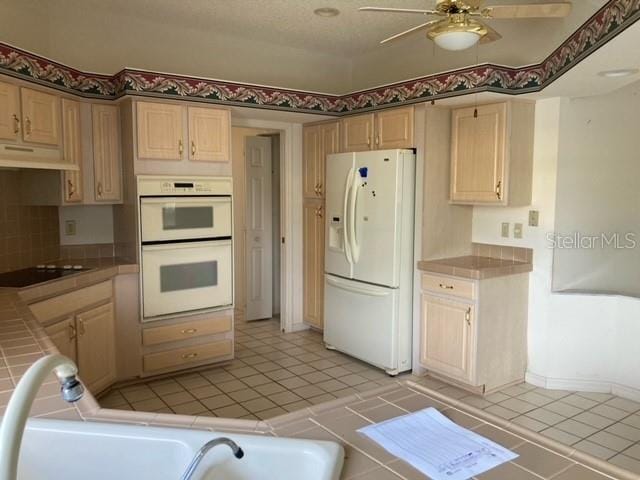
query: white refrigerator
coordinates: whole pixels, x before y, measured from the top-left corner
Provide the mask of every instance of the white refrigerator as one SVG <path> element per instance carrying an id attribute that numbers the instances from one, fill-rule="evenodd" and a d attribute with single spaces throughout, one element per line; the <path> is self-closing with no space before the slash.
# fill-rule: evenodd
<path id="1" fill-rule="evenodd" d="M 325 247 L 324 340 L 327 347 L 335 349 L 383 369 L 392 375 L 411 369 L 414 213 L 415 171 L 415 156 L 412 150 L 385 150 L 328 155 L 326 163 L 326 216 Z"/>

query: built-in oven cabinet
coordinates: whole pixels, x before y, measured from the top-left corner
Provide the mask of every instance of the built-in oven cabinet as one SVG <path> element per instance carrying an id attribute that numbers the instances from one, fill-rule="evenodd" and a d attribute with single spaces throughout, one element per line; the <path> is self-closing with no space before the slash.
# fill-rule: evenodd
<path id="1" fill-rule="evenodd" d="M 155 160 L 207 162 L 230 162 L 230 112 L 225 109 L 206 107 L 195 107 L 182 104 L 140 101 L 136 101 L 136 116 L 135 126 L 137 141 L 136 155 L 139 160 Z"/>
<path id="2" fill-rule="evenodd" d="M 150 241 L 164 241 L 209 238 L 231 237 L 232 229 L 232 223 L 231 200 L 229 196 L 217 197 L 142 197 L 140 206 L 141 236 L 143 242 Z"/>

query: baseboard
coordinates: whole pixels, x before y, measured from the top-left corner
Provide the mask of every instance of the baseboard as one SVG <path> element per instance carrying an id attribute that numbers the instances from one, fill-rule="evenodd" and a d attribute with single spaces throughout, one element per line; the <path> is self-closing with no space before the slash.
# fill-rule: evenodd
<path id="1" fill-rule="evenodd" d="M 548 389 L 605 393 L 609 393 L 631 400 L 640 402 L 640 389 L 621 384 L 616 382 L 598 381 L 582 379 L 573 379 L 546 377 L 527 371 L 525 378 L 526 382 L 539 387 Z"/>
<path id="2" fill-rule="evenodd" d="M 310 327 L 304 323 L 295 323 L 290 327 L 292 328 L 285 333 L 290 333 L 299 331 L 308 330 L 310 329 Z"/>

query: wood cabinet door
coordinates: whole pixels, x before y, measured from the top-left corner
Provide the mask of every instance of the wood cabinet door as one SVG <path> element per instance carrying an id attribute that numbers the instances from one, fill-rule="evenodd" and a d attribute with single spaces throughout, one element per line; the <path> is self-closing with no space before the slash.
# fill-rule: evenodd
<path id="1" fill-rule="evenodd" d="M 306 200 L 303 207 L 303 322 L 320 329 L 323 329 L 324 291 L 324 215 L 322 202 L 317 200 Z"/>
<path id="2" fill-rule="evenodd" d="M 313 126 L 307 126 L 303 127 L 303 196 L 306 198 L 320 198 L 319 187 L 319 183 L 320 173 L 318 169 L 320 165 L 320 158 L 322 154 L 322 132 L 318 124 Z"/>
<path id="3" fill-rule="evenodd" d="M 325 176 L 326 156 L 340 152 L 339 133 L 339 122 L 334 122 L 332 123 L 324 124 L 320 125 L 321 133 L 321 155 L 317 158 L 318 162 L 315 172 L 316 171 L 317 176 L 319 197 L 324 198 L 326 189 L 325 184 L 326 179 Z"/>
<path id="4" fill-rule="evenodd" d="M 342 141 L 342 151 L 347 152 L 365 151 L 373 149 L 374 123 L 374 114 L 365 114 L 342 119 L 340 125 Z"/>
<path id="5" fill-rule="evenodd" d="M 474 307 L 467 303 L 423 293 L 421 299 L 420 363 L 423 367 L 444 375 L 467 381 L 471 381 L 472 359 L 473 350 L 472 345 L 472 327 L 474 320 Z"/>
<path id="6" fill-rule="evenodd" d="M 104 389 L 114 382 L 116 378 L 115 347 L 115 323 L 113 303 L 109 303 L 76 315 L 77 341 L 77 351 L 79 374 L 83 382 L 92 393 L 97 393 Z"/>
<path id="7" fill-rule="evenodd" d="M 210 108 L 194 107 L 188 107 L 188 114 L 189 136 L 189 158 L 194 161 L 217 162 L 230 162 L 230 115 L 228 110 L 223 110 Z"/>
<path id="8" fill-rule="evenodd" d="M 75 363 L 77 363 L 76 349 L 76 333 L 75 322 L 72 316 L 67 318 L 50 326 L 45 327 L 45 330 L 50 339 L 56 347 L 61 355 L 63 355 L 70 359 Z"/>
<path id="9" fill-rule="evenodd" d="M 183 157 L 185 145 L 184 130 L 184 107 L 179 105 L 149 102 L 137 102 L 136 107 L 137 139 L 137 155 L 139 159 L 174 160 L 179 162 Z"/>
<path id="10" fill-rule="evenodd" d="M 23 140 L 26 142 L 50 145 L 59 146 L 61 142 L 60 127 L 60 98 L 54 95 L 26 88 L 21 88 L 22 114 L 22 124 Z"/>
<path id="11" fill-rule="evenodd" d="M 483 105 L 477 107 L 477 116 L 474 107 L 455 109 L 452 113 L 451 176 L 451 201 L 463 203 L 506 204 L 505 185 L 506 127 L 507 103 Z"/>
<path id="12" fill-rule="evenodd" d="M 414 148 L 414 107 L 406 107 L 381 111 L 375 115 L 375 149 L 381 149 Z"/>
<path id="13" fill-rule="evenodd" d="M 116 202 L 121 200 L 121 174 L 120 129 L 119 110 L 117 106 L 94 104 L 92 108 L 94 175 L 95 197 L 96 201 Z"/>
<path id="14" fill-rule="evenodd" d="M 83 182 L 82 141 L 81 120 L 80 103 L 76 101 L 66 99 L 62 99 L 63 154 L 65 162 L 75 165 L 80 169 L 75 171 L 67 170 L 63 170 L 63 199 L 64 203 L 77 203 L 83 201 Z"/>
<path id="15" fill-rule="evenodd" d="M 19 92 L 18 87 L 8 83 L 0 82 L 0 139 L 10 140 L 14 141 L 17 140 L 21 128 Z"/>

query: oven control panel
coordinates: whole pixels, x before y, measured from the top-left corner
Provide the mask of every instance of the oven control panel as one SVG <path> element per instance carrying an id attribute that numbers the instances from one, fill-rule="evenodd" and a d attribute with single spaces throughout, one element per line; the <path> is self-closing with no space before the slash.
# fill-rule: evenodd
<path id="1" fill-rule="evenodd" d="M 206 182 L 182 182 L 184 181 L 176 182 L 165 181 L 161 183 L 161 189 L 162 193 L 210 193 L 214 191 L 213 187 L 210 183 Z"/>
<path id="2" fill-rule="evenodd" d="M 222 195 L 232 195 L 232 177 L 171 177 L 148 175 L 139 175 L 137 178 L 137 197 L 159 195 L 173 196 Z"/>

